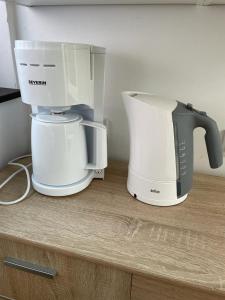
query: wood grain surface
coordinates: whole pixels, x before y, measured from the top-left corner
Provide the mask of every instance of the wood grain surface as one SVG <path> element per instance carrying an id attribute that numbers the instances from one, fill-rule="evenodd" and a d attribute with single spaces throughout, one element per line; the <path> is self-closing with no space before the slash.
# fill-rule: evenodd
<path id="1" fill-rule="evenodd" d="M 10 298 L 3 295 L 0 295 L 0 300 L 16 300 L 14 299 Z"/>
<path id="2" fill-rule="evenodd" d="M 207 291 L 203 290 L 193 287 L 187 287 L 181 284 L 180 285 L 175 282 L 168 282 L 160 280 L 154 279 L 145 278 L 137 275 L 134 275 L 132 279 L 132 285 L 131 300 L 224 300 L 224 295 L 216 294 L 212 291 Z"/>
<path id="3" fill-rule="evenodd" d="M 113 161 L 106 171 L 106 177 L 104 181 L 94 180 L 90 186 L 82 192 L 72 196 L 56 198 L 44 196 L 32 191 L 30 197 L 18 205 L 0 208 L 0 236 L 54 249 L 72 256 L 82 257 L 91 261 L 114 266 L 127 271 L 153 279 L 166 280 L 220 294 L 225 296 L 225 178 L 214 177 L 205 175 L 195 175 L 193 188 L 187 200 L 181 204 L 173 207 L 156 207 L 141 203 L 130 196 L 126 189 L 127 163 Z M 21 193 L 25 187 L 24 178 L 22 174 L 1 191 L 0 197 L 13 199 Z M 0 180 L 6 177 L 12 169 L 7 169 L 0 173 Z"/>
<path id="4" fill-rule="evenodd" d="M 130 300 L 131 274 L 111 267 L 100 265 L 86 261 L 42 249 L 28 245 L 24 245 L 18 242 L 0 239 L 0 294 L 4 295 L 17 300 L 107 300 Z M 3 264 L 4 258 L 8 256 L 12 257 L 44 267 L 49 267 L 55 270 L 57 273 L 55 277 L 51 279 L 7 266 Z"/>

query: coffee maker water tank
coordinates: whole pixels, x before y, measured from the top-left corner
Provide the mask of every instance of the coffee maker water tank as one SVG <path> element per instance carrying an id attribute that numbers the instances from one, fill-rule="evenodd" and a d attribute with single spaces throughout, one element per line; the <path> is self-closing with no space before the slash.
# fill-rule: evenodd
<path id="1" fill-rule="evenodd" d="M 94 60 L 97 54 L 105 54 L 104 48 L 83 44 L 79 44 L 52 42 L 31 41 L 17 40 L 15 43 L 15 53 L 19 82 L 21 91 L 22 101 L 33 106 L 58 107 L 67 107 L 79 104 L 85 104 L 94 109 L 94 81 L 95 79 Z"/>

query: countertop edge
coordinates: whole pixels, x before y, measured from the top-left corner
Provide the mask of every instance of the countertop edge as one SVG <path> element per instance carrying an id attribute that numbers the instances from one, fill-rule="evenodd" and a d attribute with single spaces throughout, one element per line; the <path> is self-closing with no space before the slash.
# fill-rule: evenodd
<path id="1" fill-rule="evenodd" d="M 24 244 L 28 246 L 32 246 L 43 249 L 43 247 L 48 251 L 54 251 L 60 254 L 74 258 L 89 261 L 87 262 L 103 265 L 117 269 L 121 271 L 125 272 L 148 279 L 153 279 L 158 280 L 162 282 L 174 285 L 175 283 L 179 287 L 186 287 L 191 289 L 198 290 L 203 292 L 213 294 L 211 295 L 225 296 L 225 290 L 216 288 L 209 288 L 208 286 L 197 283 L 194 284 L 193 282 L 165 276 L 166 275 L 157 274 L 142 270 L 130 267 L 126 264 L 118 263 L 102 258 L 101 255 L 99 257 L 96 255 L 91 256 L 89 252 L 86 256 L 82 250 L 77 250 L 73 251 L 62 247 L 58 247 L 53 245 L 35 241 L 30 239 L 27 239 L 8 234 L 0 233 L 0 239 L 10 240 L 13 241 Z"/>

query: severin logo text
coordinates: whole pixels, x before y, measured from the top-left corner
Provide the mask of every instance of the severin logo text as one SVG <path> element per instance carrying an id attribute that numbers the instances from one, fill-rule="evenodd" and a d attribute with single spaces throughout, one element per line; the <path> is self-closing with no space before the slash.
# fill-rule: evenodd
<path id="1" fill-rule="evenodd" d="M 27 82 L 31 85 L 41 85 L 46 86 L 46 81 L 38 81 L 34 80 L 30 80 Z"/>

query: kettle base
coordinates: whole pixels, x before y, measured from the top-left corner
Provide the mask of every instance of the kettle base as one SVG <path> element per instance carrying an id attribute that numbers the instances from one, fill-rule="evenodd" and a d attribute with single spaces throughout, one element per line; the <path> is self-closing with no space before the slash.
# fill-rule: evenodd
<path id="1" fill-rule="evenodd" d="M 90 170 L 87 176 L 78 182 L 75 182 L 74 184 L 59 186 L 54 186 L 42 184 L 36 181 L 33 175 L 32 176 L 32 180 L 33 188 L 38 192 L 45 195 L 50 196 L 66 196 L 77 193 L 81 191 L 87 187 L 90 184 L 94 177 L 94 173 L 93 170 Z"/>
<path id="2" fill-rule="evenodd" d="M 185 195 L 179 198 L 173 200 L 173 202 L 168 203 L 167 201 L 165 202 L 159 202 L 154 199 L 155 200 L 151 199 L 152 200 L 148 199 L 145 199 L 141 197 L 140 197 L 136 194 L 129 191 L 129 187 L 128 189 L 128 192 L 136 199 L 146 204 L 152 205 L 155 206 L 159 206 L 164 207 L 173 206 L 177 205 L 181 203 L 187 198 L 188 194 Z"/>
<path id="3" fill-rule="evenodd" d="M 163 181 L 147 179 L 141 176 L 135 172 L 129 167 L 127 186 L 128 191 L 133 197 L 142 202 L 153 205 L 158 206 L 171 206 L 176 205 L 182 202 L 187 198 L 188 194 L 186 194 L 178 198 L 177 199 L 176 180 L 167 181 Z"/>

